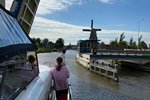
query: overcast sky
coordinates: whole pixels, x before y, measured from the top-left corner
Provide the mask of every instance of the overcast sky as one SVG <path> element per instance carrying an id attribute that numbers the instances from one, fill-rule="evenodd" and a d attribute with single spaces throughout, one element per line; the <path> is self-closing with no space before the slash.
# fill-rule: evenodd
<path id="1" fill-rule="evenodd" d="M 85 28 L 90 28 L 91 20 L 92 18 L 94 21 L 94 27 L 102 29 L 102 31 L 98 32 L 97 33 L 98 39 L 99 39 L 104 42 L 108 43 L 112 40 L 119 38 L 120 34 L 124 32 L 125 36 L 125 40 L 129 41 L 129 40 L 132 36 L 134 40 L 137 41 L 138 35 L 138 25 L 140 25 L 139 30 L 140 28 L 140 35 L 144 36 L 142 38 L 146 43 L 150 44 L 150 8 L 149 3 L 150 5 L 150 0 L 40 0 L 40 2 L 32 28 L 30 33 L 30 37 L 34 37 L 43 39 L 47 37 L 50 41 L 55 42 L 58 38 L 62 38 L 65 40 L 65 44 L 76 44 L 78 40 L 88 39 L 90 34 L 89 32 L 83 32 L 82 29 Z M 6 0 L 6 5 L 7 9 L 9 9 L 11 5 L 12 1 L 13 0 Z"/>

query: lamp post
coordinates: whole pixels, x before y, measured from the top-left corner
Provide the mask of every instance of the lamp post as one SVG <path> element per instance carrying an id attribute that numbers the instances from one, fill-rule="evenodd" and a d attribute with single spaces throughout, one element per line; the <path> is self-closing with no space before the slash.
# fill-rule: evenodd
<path id="1" fill-rule="evenodd" d="M 144 19 L 143 17 L 142 19 L 138 21 L 138 50 L 139 48 L 139 43 L 140 45 L 139 41 L 140 43 L 139 39 L 140 29 L 140 24 Z"/>

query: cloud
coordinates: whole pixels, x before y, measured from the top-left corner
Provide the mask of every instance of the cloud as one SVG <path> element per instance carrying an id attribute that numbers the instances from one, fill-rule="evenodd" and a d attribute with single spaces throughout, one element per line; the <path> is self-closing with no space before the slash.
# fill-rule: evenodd
<path id="1" fill-rule="evenodd" d="M 125 4 L 126 0 L 98 0 L 99 2 L 107 4 L 113 4 L 118 1 L 120 2 L 124 2 Z"/>
<path id="2" fill-rule="evenodd" d="M 59 38 L 63 38 L 65 40 L 65 44 L 67 45 L 71 43 L 72 44 L 76 44 L 78 40 L 84 40 L 89 38 L 90 32 L 83 32 L 82 29 L 86 28 L 90 28 L 86 26 L 78 26 L 65 23 L 60 22 L 58 21 L 50 20 L 40 17 L 36 17 L 32 28 L 30 33 L 30 37 L 40 38 L 43 39 L 47 38 L 51 41 L 54 42 Z M 118 30 L 112 30 L 102 29 L 102 31 L 97 32 L 98 39 L 106 43 L 108 43 L 113 40 L 120 37 L 120 33 L 121 35 L 124 31 L 125 36 L 125 40 L 128 41 L 129 41 L 130 38 L 133 37 L 134 41 L 137 41 L 138 36 L 136 31 Z M 150 35 L 146 35 L 150 33 L 146 32 L 141 32 L 140 35 L 141 33 L 143 37 L 142 40 L 143 40 L 147 43 L 150 44 L 149 37 L 150 39 Z"/>
<path id="3" fill-rule="evenodd" d="M 115 0 L 97 0 L 103 3 L 110 4 Z"/>
<path id="4" fill-rule="evenodd" d="M 69 9 L 67 8 L 73 5 L 78 5 L 82 4 L 82 0 L 41 0 L 39 6 L 37 13 L 37 14 L 42 15 L 50 14 L 54 12 Z"/>
<path id="5" fill-rule="evenodd" d="M 55 42 L 58 38 L 62 38 L 66 41 L 65 44 L 67 44 L 71 43 L 76 44 L 78 40 L 83 39 L 84 39 L 88 38 L 89 34 L 85 33 L 82 32 L 83 27 L 84 28 L 88 28 L 89 27 L 78 26 L 65 23 L 64 23 L 57 21 L 45 19 L 41 17 L 35 17 L 35 22 L 34 20 L 33 26 L 31 30 L 30 35 L 32 37 L 44 39 L 44 38 L 48 38 L 50 41 Z"/>
<path id="6" fill-rule="evenodd" d="M 57 11 L 60 11 L 68 9 L 70 6 L 75 5 L 81 5 L 83 1 L 84 0 L 40 0 L 40 1 L 37 12 L 38 15 L 42 15 L 51 14 Z M 6 9 L 10 10 L 10 8 L 12 4 L 12 1 L 14 0 L 6 0 Z"/>

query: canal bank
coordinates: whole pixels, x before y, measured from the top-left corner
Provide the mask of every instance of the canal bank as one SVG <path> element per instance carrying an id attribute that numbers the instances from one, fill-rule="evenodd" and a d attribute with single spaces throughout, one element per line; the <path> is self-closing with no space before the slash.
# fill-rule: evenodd
<path id="1" fill-rule="evenodd" d="M 119 82 L 117 83 L 109 79 L 102 76 L 89 71 L 76 63 L 75 60 L 75 56 L 77 53 L 77 52 L 73 50 L 70 50 L 66 52 L 66 62 L 67 64 L 71 75 L 69 80 L 70 80 L 72 91 L 73 100 L 149 100 L 150 96 L 150 73 L 147 73 L 139 71 L 131 70 L 124 68 L 120 68 L 119 71 Z M 39 63 L 53 66 L 55 64 L 55 60 L 59 53 L 55 52 L 51 53 L 47 53 L 39 54 L 38 53 Z"/>

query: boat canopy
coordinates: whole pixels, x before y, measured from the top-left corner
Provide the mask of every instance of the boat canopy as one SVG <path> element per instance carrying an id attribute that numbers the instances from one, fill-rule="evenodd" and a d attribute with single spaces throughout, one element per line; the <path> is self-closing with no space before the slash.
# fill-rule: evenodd
<path id="1" fill-rule="evenodd" d="M 0 48 L 3 47 L 16 44 L 31 44 L 30 40 L 28 39 L 25 33 L 22 29 L 18 22 L 14 17 L 10 16 L 9 12 L 4 11 L 4 10 L 1 6 L 0 9 L 0 22 L 1 20 L 0 25 Z"/>

